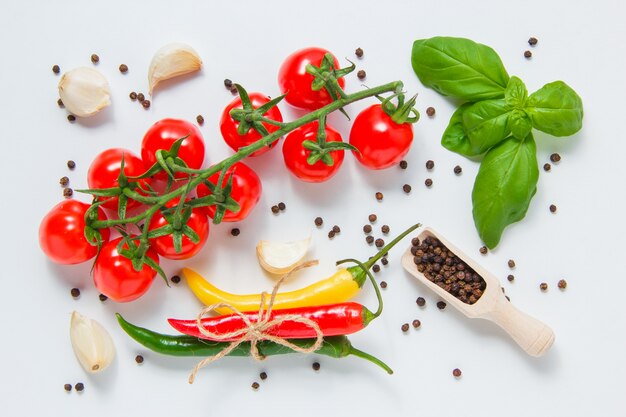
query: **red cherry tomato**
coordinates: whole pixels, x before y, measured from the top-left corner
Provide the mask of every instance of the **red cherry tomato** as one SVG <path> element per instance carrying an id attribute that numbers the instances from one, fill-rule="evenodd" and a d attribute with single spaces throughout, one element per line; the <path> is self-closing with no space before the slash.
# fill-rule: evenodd
<path id="1" fill-rule="evenodd" d="M 278 81 L 280 89 L 283 94 L 288 93 L 285 99 L 288 103 L 295 107 L 304 109 L 313 110 L 320 108 L 332 102 L 332 98 L 324 87 L 318 91 L 313 91 L 311 87 L 314 80 L 314 76 L 306 72 L 306 66 L 309 64 L 319 67 L 325 54 L 330 52 L 324 49 L 315 47 L 310 47 L 295 52 L 286 58 L 279 70 Z M 345 85 L 344 78 L 339 78 L 338 83 L 342 89 Z M 339 68 L 339 63 L 336 57 L 333 56 L 334 65 L 336 69 Z"/>
<path id="2" fill-rule="evenodd" d="M 220 127 L 221 133 L 225 141 L 233 150 L 238 151 L 241 147 L 249 145 L 263 137 L 254 129 L 250 128 L 245 135 L 239 135 L 237 130 L 240 123 L 230 116 L 230 111 L 235 108 L 242 109 L 242 102 L 240 97 L 237 97 L 225 108 L 222 114 L 220 122 Z M 252 106 L 256 109 L 270 101 L 268 97 L 258 92 L 248 93 Z M 264 117 L 280 122 L 283 122 L 282 114 L 276 106 L 264 113 Z M 265 147 L 251 154 L 250 156 L 258 156 L 270 150 L 276 142 L 274 142 L 269 147 Z M 271 133 L 279 129 L 279 127 L 271 124 L 263 123 L 268 132 Z"/>
<path id="3" fill-rule="evenodd" d="M 118 186 L 118 179 L 121 169 L 121 164 L 122 156 L 124 159 L 124 172 L 126 176 L 139 176 L 145 172 L 144 165 L 141 159 L 130 150 L 119 148 L 112 148 L 102 152 L 95 157 L 90 166 L 88 172 L 88 184 L 89 188 L 110 188 Z M 116 210 L 118 206 L 118 197 L 105 197 L 102 207 L 113 210 Z M 141 203 L 129 199 L 127 205 L 127 209 L 138 207 Z M 138 181 L 141 187 L 145 189 L 149 181 L 148 179 L 143 179 Z"/>
<path id="4" fill-rule="evenodd" d="M 322 182 L 327 180 L 336 174 L 342 164 L 344 157 L 344 149 L 328 152 L 335 162 L 332 166 L 326 165 L 323 161 L 319 160 L 312 165 L 307 162 L 307 158 L 312 152 L 303 147 L 302 143 L 306 140 L 310 140 L 316 143 L 316 137 L 318 129 L 318 122 L 312 122 L 297 129 L 288 134 L 284 141 L 282 150 L 285 163 L 290 172 L 300 179 L 307 182 Z M 327 125 L 325 129 L 327 142 L 342 142 L 341 135 L 335 130 Z"/>
<path id="5" fill-rule="evenodd" d="M 127 302 L 135 300 L 145 293 L 150 287 L 157 272 L 145 263 L 141 271 L 135 271 L 133 266 L 131 260 L 119 254 L 117 248 L 122 238 L 118 238 L 109 242 L 102 247 L 94 266 L 93 275 L 94 283 L 99 291 L 114 301 L 119 302 Z M 146 255 L 159 264 L 159 259 L 155 249 L 149 248 Z M 125 243 L 124 248 L 128 248 Z"/>
<path id="6" fill-rule="evenodd" d="M 48 258 L 57 263 L 64 264 L 76 264 L 84 262 L 94 257 L 97 252 L 97 246 L 92 246 L 85 237 L 85 214 L 91 205 L 74 200 L 67 200 L 58 204 L 49 211 L 43 219 L 39 228 L 39 242 L 42 249 Z M 110 229 L 101 229 L 102 241 L 107 242 L 110 236 Z M 98 209 L 98 220 L 108 220 L 102 209 Z"/>
<path id="7" fill-rule="evenodd" d="M 198 243 L 194 244 L 186 235 L 182 235 L 182 251 L 176 252 L 173 239 L 173 234 L 162 236 L 152 239 L 150 243 L 156 250 L 159 255 L 169 259 L 177 260 L 190 258 L 200 251 L 206 242 L 209 234 L 209 227 L 207 215 L 201 209 L 193 209 L 191 214 L 186 224 L 197 234 L 200 239 Z M 149 224 L 150 231 L 170 224 L 161 211 L 158 211 L 152 218 Z M 179 199 L 174 199 L 167 203 L 166 207 L 171 208 L 176 207 L 178 203 Z"/>
<path id="8" fill-rule="evenodd" d="M 201 132 L 196 126 L 184 120 L 176 119 L 164 119 L 159 121 L 149 128 L 143 139 L 141 149 L 141 156 L 143 160 L 145 169 L 149 168 L 157 162 L 156 153 L 159 149 L 169 150 L 175 141 L 185 136 L 189 135 L 183 142 L 177 155 L 185 162 L 189 168 L 196 169 L 201 168 L 204 161 L 205 146 Z M 164 172 L 160 172 L 155 177 L 159 179 L 166 179 L 168 175 Z M 183 173 L 176 173 L 176 178 L 182 179 L 188 177 Z"/>
<path id="9" fill-rule="evenodd" d="M 410 123 L 396 124 L 389 115 L 385 113 L 380 104 L 375 104 L 362 111 L 356 118 L 351 129 L 349 142 L 358 149 L 360 153 L 353 151 L 354 155 L 360 163 L 371 169 L 382 169 L 398 164 L 409 151 L 413 138 L 413 129 Z"/>
<path id="10" fill-rule="evenodd" d="M 232 188 L 230 196 L 240 205 L 240 210 L 236 213 L 226 210 L 223 221 L 230 222 L 235 222 L 240 221 L 246 218 L 259 201 L 262 190 L 262 184 L 260 179 L 254 171 L 242 162 L 237 162 L 227 170 L 223 184 L 225 184 L 232 175 Z M 206 185 L 202 184 L 197 187 L 197 193 L 198 197 L 202 197 L 212 194 Z M 209 217 L 214 218 L 216 209 L 216 206 L 210 206 L 205 209 Z M 210 183 L 217 184 L 219 177 L 219 172 L 209 178 Z"/>

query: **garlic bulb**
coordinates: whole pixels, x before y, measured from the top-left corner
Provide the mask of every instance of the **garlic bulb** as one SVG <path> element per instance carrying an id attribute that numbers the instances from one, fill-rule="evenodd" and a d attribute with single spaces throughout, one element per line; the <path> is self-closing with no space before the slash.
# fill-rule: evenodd
<path id="1" fill-rule="evenodd" d="M 148 73 L 149 89 L 150 95 L 160 82 L 168 79 L 200 70 L 202 62 L 196 51 L 188 45 L 180 43 L 173 43 L 160 48 L 154 55 L 150 65 Z"/>
<path id="2" fill-rule="evenodd" d="M 70 326 L 70 335 L 72 346 L 77 358 L 82 366 L 87 372 L 94 373 L 100 372 L 110 365 L 114 358 L 115 354 L 115 348 L 112 340 L 105 328 L 96 321 L 88 318 L 75 311 L 72 314 Z"/>
<path id="3" fill-rule="evenodd" d="M 296 241 L 283 243 L 277 242 L 269 242 L 261 239 L 256 248 L 257 257 L 261 266 L 267 271 L 274 274 L 284 274 L 288 272 L 300 262 L 305 256 L 310 244 L 311 236 L 304 239 Z"/>
<path id="4" fill-rule="evenodd" d="M 105 107 L 110 105 L 110 91 L 107 79 L 101 73 L 94 69 L 85 67 L 79 67 L 63 74 L 59 82 L 58 87 L 60 98 L 67 109 L 73 114 L 80 117 L 87 117 L 93 115 Z"/>

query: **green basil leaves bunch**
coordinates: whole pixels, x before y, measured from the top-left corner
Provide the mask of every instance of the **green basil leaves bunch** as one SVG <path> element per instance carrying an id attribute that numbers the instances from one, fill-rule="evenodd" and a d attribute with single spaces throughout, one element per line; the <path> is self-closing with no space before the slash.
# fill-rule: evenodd
<path id="1" fill-rule="evenodd" d="M 572 135 L 581 129 L 583 116 L 582 100 L 572 88 L 562 81 L 551 82 L 529 95 L 524 83 L 517 77 L 508 75 L 500 58 L 492 48 L 464 38 L 436 37 L 414 41 L 412 51 L 412 67 L 422 83 L 444 95 L 465 101 L 453 114 L 442 138 L 442 145 L 453 152 L 469 157 L 484 155 L 472 192 L 474 222 L 482 240 L 490 248 L 496 247 L 506 226 L 523 218 L 536 191 L 539 171 L 536 153 L 536 146 L 532 133 L 533 128 L 559 137 Z"/>

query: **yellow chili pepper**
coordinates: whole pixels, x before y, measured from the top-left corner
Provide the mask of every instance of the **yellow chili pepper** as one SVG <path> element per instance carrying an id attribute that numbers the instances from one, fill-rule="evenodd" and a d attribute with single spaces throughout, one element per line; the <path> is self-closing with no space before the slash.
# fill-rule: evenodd
<path id="1" fill-rule="evenodd" d="M 324 305 L 345 302 L 352 298 L 357 294 L 367 278 L 366 271 L 360 265 L 347 268 L 341 268 L 333 275 L 303 288 L 287 292 L 279 292 L 275 299 L 273 307 L 277 309 Z M 261 294 L 248 294 L 242 295 L 225 292 L 211 284 L 196 272 L 187 268 L 183 268 L 182 273 L 193 293 L 206 305 L 226 303 L 242 311 L 258 311 L 261 300 Z M 363 265 L 368 269 L 393 247 L 397 243 L 421 224 L 417 223 L 405 231 L 381 249 L 376 255 L 366 262 Z M 217 308 L 217 312 L 221 314 L 231 314 L 231 310 L 227 308 Z"/>

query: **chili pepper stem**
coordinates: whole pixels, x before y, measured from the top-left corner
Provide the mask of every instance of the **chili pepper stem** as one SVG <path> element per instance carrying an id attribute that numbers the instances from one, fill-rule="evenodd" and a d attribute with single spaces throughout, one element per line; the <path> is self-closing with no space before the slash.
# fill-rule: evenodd
<path id="1" fill-rule="evenodd" d="M 372 355 L 355 348 L 352 345 L 349 350 L 349 354 L 356 356 L 371 362 L 377 365 L 386 371 L 389 375 L 393 374 L 393 370 L 385 363 L 381 360 Z"/>
<path id="2" fill-rule="evenodd" d="M 368 325 L 372 320 L 376 318 L 382 314 L 383 308 L 383 301 L 381 293 L 379 287 L 370 271 L 364 264 L 359 261 L 355 259 L 345 259 L 336 262 L 337 266 L 346 262 L 354 262 L 368 277 L 374 288 L 378 302 L 378 306 L 377 311 L 373 313 L 363 307 L 366 311 L 366 315 L 363 319 L 363 323 L 364 327 Z"/>

